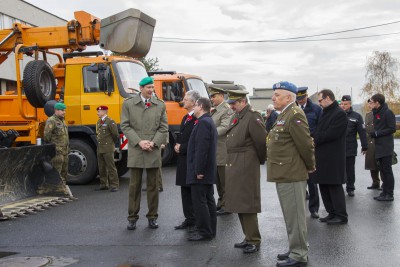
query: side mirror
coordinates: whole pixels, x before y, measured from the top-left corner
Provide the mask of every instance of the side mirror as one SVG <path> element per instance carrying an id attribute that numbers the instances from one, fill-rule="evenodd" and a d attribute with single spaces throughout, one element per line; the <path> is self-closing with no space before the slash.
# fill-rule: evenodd
<path id="1" fill-rule="evenodd" d="M 98 71 L 98 75 L 99 89 L 109 96 L 112 94 L 112 88 L 107 85 L 109 84 L 108 79 L 109 67 L 106 65 L 101 63 L 97 65 Z"/>

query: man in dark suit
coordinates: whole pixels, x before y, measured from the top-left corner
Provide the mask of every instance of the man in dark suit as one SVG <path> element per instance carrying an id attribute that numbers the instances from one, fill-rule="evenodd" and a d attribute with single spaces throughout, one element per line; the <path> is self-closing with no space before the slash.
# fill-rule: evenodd
<path id="1" fill-rule="evenodd" d="M 216 205 L 214 197 L 214 188 L 213 186 L 216 182 L 216 177 L 217 167 L 216 162 L 217 132 L 216 127 L 210 115 L 211 103 L 208 98 L 199 98 L 196 103 L 194 109 L 194 115 L 198 118 L 196 122 L 189 140 L 187 158 L 187 172 L 186 183 L 191 185 L 191 189 L 192 199 L 196 222 L 197 232 L 195 232 L 189 237 L 188 241 L 195 241 L 210 240 L 214 238 L 216 234 Z"/>
<path id="2" fill-rule="evenodd" d="M 175 226 L 176 230 L 182 229 L 186 229 L 195 225 L 195 219 L 192 201 L 191 190 L 191 186 L 186 183 L 187 161 L 187 151 L 189 139 L 193 129 L 195 121 L 197 120 L 193 113 L 194 113 L 193 109 L 196 102 L 200 97 L 200 94 L 196 91 L 191 90 L 186 93 L 183 99 L 183 107 L 189 112 L 183 118 L 180 127 L 180 132 L 177 138 L 176 143 L 174 149 L 177 154 L 176 185 L 181 187 L 181 196 L 182 202 L 183 212 L 185 219 L 180 225 Z"/>
<path id="3" fill-rule="evenodd" d="M 327 88 L 319 92 L 318 97 L 319 104 L 323 108 L 323 112 L 314 135 L 316 164 L 315 181 L 319 186 L 322 198 L 325 208 L 329 215 L 320 219 L 321 222 L 325 222 L 330 225 L 343 224 L 347 224 L 348 218 L 346 207 L 344 191 L 342 186 L 346 181 L 346 141 L 347 119 L 346 114 L 339 106 L 332 91 Z"/>

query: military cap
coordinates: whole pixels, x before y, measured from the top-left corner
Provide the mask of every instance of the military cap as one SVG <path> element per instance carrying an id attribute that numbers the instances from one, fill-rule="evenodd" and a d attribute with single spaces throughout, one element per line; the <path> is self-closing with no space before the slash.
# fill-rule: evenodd
<path id="1" fill-rule="evenodd" d="M 144 86 L 150 84 L 154 84 L 154 79 L 151 77 L 146 77 L 142 79 L 139 83 L 140 86 Z"/>
<path id="2" fill-rule="evenodd" d="M 227 92 L 222 88 L 217 87 L 213 86 L 209 86 L 209 96 L 212 96 L 219 93 L 224 94 Z"/>
<path id="3" fill-rule="evenodd" d="M 351 101 L 351 96 L 349 95 L 343 95 L 341 101 Z"/>
<path id="4" fill-rule="evenodd" d="M 99 106 L 99 108 L 98 106 L 96 110 L 108 110 L 108 107 L 106 106 Z"/>
<path id="5" fill-rule="evenodd" d="M 228 99 L 226 101 L 227 103 L 232 104 L 238 100 L 244 98 L 250 92 L 243 90 L 229 90 L 225 91 L 228 93 Z"/>
<path id="6" fill-rule="evenodd" d="M 308 87 L 298 87 L 298 91 L 296 97 L 297 100 L 300 100 L 304 98 L 309 94 L 307 93 Z"/>
<path id="7" fill-rule="evenodd" d="M 59 102 L 54 105 L 54 109 L 61 110 L 65 110 L 66 109 L 66 105 L 63 103 Z"/>
<path id="8" fill-rule="evenodd" d="M 281 81 L 273 85 L 273 90 L 279 89 L 286 90 L 287 90 L 296 94 L 297 94 L 298 89 L 297 89 L 296 85 L 293 84 L 289 82 L 285 81 Z"/>

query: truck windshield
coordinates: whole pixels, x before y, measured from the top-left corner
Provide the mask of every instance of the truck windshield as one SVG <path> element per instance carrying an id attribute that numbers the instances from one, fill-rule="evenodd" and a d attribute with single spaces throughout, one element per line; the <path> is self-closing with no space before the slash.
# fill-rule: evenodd
<path id="1" fill-rule="evenodd" d="M 118 62 L 116 65 L 120 80 L 122 84 L 123 88 L 126 93 L 131 94 L 139 92 L 139 83 L 143 78 L 148 76 L 146 71 L 144 67 L 139 64 L 132 62 L 127 61 L 123 62 Z"/>
<path id="2" fill-rule="evenodd" d="M 187 79 L 187 82 L 189 86 L 189 90 L 195 90 L 199 92 L 201 96 L 201 97 L 205 97 L 208 98 L 209 96 L 207 90 L 203 81 L 199 79 L 195 79 L 191 78 L 192 79 Z"/>

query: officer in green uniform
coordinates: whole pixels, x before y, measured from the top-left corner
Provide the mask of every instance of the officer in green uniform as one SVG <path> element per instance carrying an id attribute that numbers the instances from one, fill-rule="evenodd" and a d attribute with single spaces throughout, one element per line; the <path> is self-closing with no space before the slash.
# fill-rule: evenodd
<path id="1" fill-rule="evenodd" d="M 99 106 L 97 109 L 97 114 L 99 119 L 96 125 L 97 141 L 98 141 L 97 152 L 98 165 L 99 169 L 100 181 L 100 186 L 97 190 L 108 190 L 109 186 L 111 192 L 116 192 L 119 188 L 119 179 L 116 167 L 114 161 L 114 157 L 115 143 L 119 140 L 119 135 L 117 125 L 114 120 L 108 117 L 108 106 Z"/>
<path id="2" fill-rule="evenodd" d="M 59 172 L 64 185 L 63 187 L 63 191 L 66 196 L 73 198 L 68 186 L 66 186 L 66 180 L 68 172 L 68 165 L 69 143 L 68 129 L 65 122 L 66 106 L 64 103 L 59 102 L 54 105 L 54 114 L 47 119 L 44 130 L 44 140 L 46 143 L 55 144 L 56 148 L 56 155 L 51 162 L 54 168 Z"/>
<path id="3" fill-rule="evenodd" d="M 307 119 L 301 108 L 296 105 L 296 98 L 297 88 L 294 84 L 287 82 L 281 82 L 273 85 L 274 93 L 272 99 L 275 109 L 280 112 L 267 138 L 267 180 L 270 182 L 275 182 L 279 200 L 286 225 L 287 234 L 289 242 L 289 252 L 277 255 L 279 261 L 276 266 L 280 267 L 287 266 L 301 266 L 307 263 L 308 259 L 307 233 L 306 212 L 306 189 L 308 174 L 315 171 L 314 145 L 310 133 Z"/>
<path id="4" fill-rule="evenodd" d="M 261 243 L 261 236 L 259 230 L 257 214 L 261 212 L 260 173 L 260 164 L 265 164 L 266 152 L 266 131 L 262 116 L 251 108 L 246 97 L 247 91 L 237 90 L 227 91 L 229 97 L 228 102 L 234 113 L 228 126 L 226 143 L 228 156 L 227 155 L 225 190 L 225 211 L 238 213 L 239 218 L 245 238 L 243 242 L 235 243 L 234 247 L 243 249 L 243 253 L 253 253 L 258 251 Z"/>
<path id="5" fill-rule="evenodd" d="M 147 195 L 148 211 L 147 215 L 149 226 L 152 230 L 158 228 L 157 220 L 158 216 L 158 210 L 159 190 L 157 181 L 162 164 L 161 159 L 161 145 L 164 144 L 168 136 L 168 126 L 165 103 L 153 95 L 154 89 L 154 83 L 152 77 L 146 77 L 139 82 L 141 93 L 125 100 L 122 110 L 121 117 L 121 129 L 129 141 L 128 146 L 128 161 L 127 166 L 130 168 L 131 174 L 129 186 L 128 225 L 128 230 L 134 230 L 139 216 L 141 193 L 142 176 L 143 170 L 146 170 L 147 176 Z"/>

